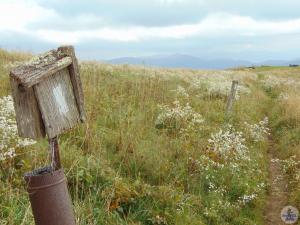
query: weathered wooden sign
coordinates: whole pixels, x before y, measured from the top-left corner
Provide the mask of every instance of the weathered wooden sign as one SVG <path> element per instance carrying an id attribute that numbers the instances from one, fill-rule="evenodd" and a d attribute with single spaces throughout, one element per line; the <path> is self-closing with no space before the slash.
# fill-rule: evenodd
<path id="1" fill-rule="evenodd" d="M 75 126 L 79 122 L 85 120 L 85 114 L 83 104 L 83 97 L 82 88 L 78 65 L 73 46 L 64 46 L 36 57 L 24 64 L 11 70 L 10 74 L 10 78 L 13 96 L 19 135 L 22 137 L 36 139 L 45 137 L 47 135 L 49 139 L 53 138 Z"/>

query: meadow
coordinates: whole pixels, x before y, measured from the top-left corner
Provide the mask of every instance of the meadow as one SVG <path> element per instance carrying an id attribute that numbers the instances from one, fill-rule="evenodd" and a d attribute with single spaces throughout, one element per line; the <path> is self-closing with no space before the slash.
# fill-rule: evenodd
<path id="1" fill-rule="evenodd" d="M 281 167 L 275 178 L 282 176 L 287 186 L 285 203 L 300 208 L 300 161 L 300 68 L 276 67 L 249 69 L 242 68 L 222 71 L 209 71 L 178 69 L 161 69 L 124 65 L 115 66 L 93 62 L 83 62 L 79 64 L 84 91 L 87 122 L 60 137 L 61 158 L 68 180 L 69 188 L 73 201 L 77 224 L 88 225 L 96 224 L 165 225 L 199 225 L 203 224 L 220 225 L 241 225 L 268 224 L 268 205 L 272 199 L 272 193 L 275 186 L 271 164 L 276 163 Z M 37 142 L 18 138 L 17 134 L 8 76 L 10 68 L 32 56 L 30 54 L 0 50 L 0 225 L 29 225 L 34 223 L 23 178 L 25 172 L 48 164 L 47 141 L 43 140 Z M 239 80 L 238 92 L 232 112 L 226 115 L 225 110 L 232 80 Z"/>

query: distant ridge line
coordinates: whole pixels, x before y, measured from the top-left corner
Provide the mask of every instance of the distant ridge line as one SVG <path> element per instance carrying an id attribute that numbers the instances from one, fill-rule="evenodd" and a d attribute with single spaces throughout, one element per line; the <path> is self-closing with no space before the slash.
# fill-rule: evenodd
<path id="1" fill-rule="evenodd" d="M 201 69 L 223 69 L 241 67 L 247 67 L 264 65 L 275 66 L 288 66 L 291 64 L 296 65 L 300 64 L 300 60 L 293 60 L 289 61 L 283 60 L 269 60 L 258 63 L 251 62 L 246 60 L 224 59 L 205 59 L 189 55 L 181 54 L 176 54 L 172 55 L 159 55 L 140 57 L 125 57 L 115 58 L 110 60 L 106 60 L 105 63 L 116 64 L 121 64 L 142 65 L 158 67 L 167 68 L 178 68 Z"/>

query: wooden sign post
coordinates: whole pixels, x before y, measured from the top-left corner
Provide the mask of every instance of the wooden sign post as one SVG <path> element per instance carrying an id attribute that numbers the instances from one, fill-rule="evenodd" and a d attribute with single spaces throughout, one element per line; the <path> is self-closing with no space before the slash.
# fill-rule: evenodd
<path id="1" fill-rule="evenodd" d="M 80 120 L 84 121 L 85 118 L 83 106 L 83 96 L 77 61 L 73 47 L 62 47 L 48 52 L 35 58 L 29 62 L 12 70 L 10 73 L 14 102 L 17 119 L 18 131 L 20 136 L 34 139 L 43 138 L 47 134 L 48 138 L 53 138 L 66 131 L 74 127 Z"/>
<path id="2" fill-rule="evenodd" d="M 234 104 L 236 94 L 238 86 L 238 82 L 239 81 L 236 80 L 232 81 L 231 91 L 227 101 L 226 110 L 226 115 L 229 115 L 231 113 L 233 104 Z"/>
<path id="3" fill-rule="evenodd" d="M 85 117 L 83 101 L 83 94 L 78 65 L 73 46 L 64 46 L 35 57 L 30 61 L 20 66 L 13 69 L 10 73 L 10 77 L 19 136 L 26 138 L 38 139 L 47 137 L 49 139 L 50 157 L 52 159 L 51 166 L 39 169 L 25 175 L 25 178 L 35 219 L 36 225 L 71 225 L 75 224 L 74 217 L 63 171 L 61 168 L 58 145 L 58 136 L 63 133 L 72 128 L 77 124 L 84 121 Z"/>

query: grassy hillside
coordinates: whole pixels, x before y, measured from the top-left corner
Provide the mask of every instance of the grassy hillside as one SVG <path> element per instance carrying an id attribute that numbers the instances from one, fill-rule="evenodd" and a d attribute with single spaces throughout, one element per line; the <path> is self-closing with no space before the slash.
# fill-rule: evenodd
<path id="1" fill-rule="evenodd" d="M 269 165 L 268 151 L 269 135 L 271 135 L 276 149 L 276 154 L 288 179 L 289 203 L 300 208 L 300 134 L 299 85 L 300 70 L 296 68 L 275 68 L 251 70 L 220 71 L 172 70 L 125 66 L 113 66 L 89 62 L 82 62 L 80 67 L 85 97 L 85 106 L 87 113 L 87 122 L 60 137 L 61 155 L 68 181 L 78 224 L 136 224 L 159 225 L 242 224 L 264 224 L 265 207 L 270 188 L 268 181 Z M 15 151 L 16 156 L 12 158 L 8 157 L 0 161 L 0 224 L 34 224 L 22 176 L 25 172 L 48 164 L 47 157 L 47 144 L 45 140 L 26 147 L 20 147 L 12 140 L 4 145 L 0 143 L 0 150 L 3 154 L 11 148 Z M 9 95 L 8 71 L 15 64 L 31 56 L 25 54 L 11 53 L 0 50 L 0 97 Z M 231 82 L 234 78 L 240 81 L 238 98 L 230 115 L 225 116 L 226 100 L 230 90 Z M 6 129 L 0 126 L 0 133 Z M 5 103 L 2 99 L 2 107 L 9 99 Z"/>

